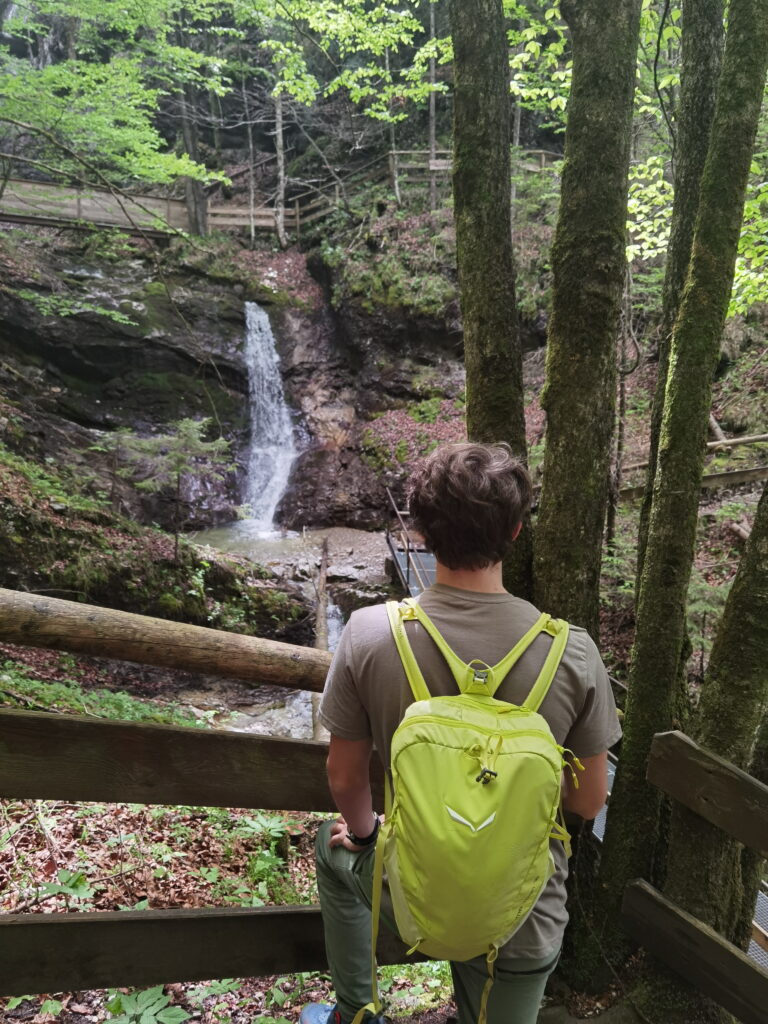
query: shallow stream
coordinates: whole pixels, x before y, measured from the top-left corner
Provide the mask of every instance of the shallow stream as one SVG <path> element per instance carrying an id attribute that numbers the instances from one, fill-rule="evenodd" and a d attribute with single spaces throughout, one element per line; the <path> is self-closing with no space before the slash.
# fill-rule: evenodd
<path id="1" fill-rule="evenodd" d="M 362 591 L 368 601 L 379 591 L 383 595 L 389 582 L 384 571 L 387 548 L 384 534 L 344 528 L 331 528 L 297 533 L 264 529 L 258 521 L 244 520 L 192 535 L 196 543 L 252 559 L 280 577 L 301 585 L 310 601 L 314 601 L 324 542 L 328 548 L 327 589 L 328 596 L 327 617 L 328 649 L 334 651 L 345 623 L 341 603 L 348 609 L 358 603 Z M 211 681 L 204 689 L 182 690 L 176 698 L 203 711 L 215 711 L 226 728 L 259 734 L 309 739 L 320 738 L 316 725 L 316 699 L 312 693 L 267 686 L 245 691 L 241 684 L 224 679 Z"/>

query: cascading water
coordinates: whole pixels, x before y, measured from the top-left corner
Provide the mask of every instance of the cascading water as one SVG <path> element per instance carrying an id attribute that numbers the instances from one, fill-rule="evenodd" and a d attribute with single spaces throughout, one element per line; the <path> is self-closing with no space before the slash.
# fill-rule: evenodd
<path id="1" fill-rule="evenodd" d="M 274 336 L 266 312 L 255 303 L 249 301 L 246 305 L 246 331 L 245 354 L 248 368 L 251 429 L 246 478 L 245 499 L 251 510 L 250 514 L 253 525 L 260 531 L 273 531 L 275 510 L 288 482 L 291 466 L 296 455 L 290 412 L 285 400 Z"/>

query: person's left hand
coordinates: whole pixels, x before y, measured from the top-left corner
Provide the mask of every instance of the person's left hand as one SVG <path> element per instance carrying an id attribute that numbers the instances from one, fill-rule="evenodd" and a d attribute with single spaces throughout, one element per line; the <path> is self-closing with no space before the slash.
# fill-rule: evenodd
<path id="1" fill-rule="evenodd" d="M 333 823 L 329 840 L 329 844 L 332 848 L 338 846 L 343 846 L 344 848 L 353 852 L 359 852 L 367 848 L 366 847 L 354 845 L 347 836 L 348 828 L 344 819 L 340 817 Z"/>
<path id="2" fill-rule="evenodd" d="M 359 846 L 352 843 L 348 838 L 348 827 L 345 821 L 341 816 L 333 823 L 329 840 L 329 844 L 332 848 L 336 846 L 342 846 L 346 849 L 352 852 L 360 852 L 367 849 L 371 849 L 376 844 L 371 844 L 367 846 Z M 384 823 L 384 815 L 379 815 L 380 825 Z"/>

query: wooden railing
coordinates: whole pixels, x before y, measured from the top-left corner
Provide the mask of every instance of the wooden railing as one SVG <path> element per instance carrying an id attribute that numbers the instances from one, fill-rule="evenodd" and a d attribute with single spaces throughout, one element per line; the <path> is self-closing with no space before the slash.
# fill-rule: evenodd
<path id="1" fill-rule="evenodd" d="M 77 187 L 12 178 L 0 190 L 0 220 L 52 226 L 115 227 L 152 236 L 160 236 L 179 231 L 192 231 L 185 200 L 129 193 L 95 186 Z M 300 236 L 302 228 L 321 220 L 338 207 L 344 186 L 389 179 L 393 181 L 427 182 L 430 177 L 449 175 L 451 170 L 451 150 L 438 150 L 433 157 L 428 150 L 397 150 L 375 159 L 343 176 L 326 182 L 291 199 L 283 211 L 284 227 L 289 232 Z M 205 217 L 208 229 L 276 230 L 276 208 L 270 205 L 242 206 L 208 202 Z M 544 170 L 548 164 L 561 158 L 558 154 L 542 150 L 525 151 L 520 168 L 531 171 Z"/>
<path id="2" fill-rule="evenodd" d="M 629 931 L 646 949 L 745 1024 L 765 1024 L 768 1001 L 768 974 L 741 950 L 727 941 L 713 929 L 671 902 L 646 881 L 638 880 L 628 885 L 623 902 L 623 911 Z M 673 798 L 764 857 L 768 856 L 768 787 L 723 759 L 701 748 L 681 732 L 660 733 L 654 738 L 647 775 L 649 781 Z"/>
<path id="3" fill-rule="evenodd" d="M 322 743 L 3 709 L 0 713 L 0 798 L 153 803 L 326 812 L 334 809 L 325 779 L 326 745 Z M 326 964 L 318 907 L 277 907 L 0 915 L 0 994 L 8 996 L 129 985 L 141 985 L 324 969 Z M 13 591 L 0 590 L 0 641 L 228 675 L 254 685 L 277 682 L 292 688 L 319 690 L 330 659 L 325 652 Z M 649 950 L 747 1024 L 763 1024 L 768 1003 L 768 974 L 738 949 L 640 879 L 627 888 L 623 909 L 629 931 Z M 655 737 L 648 775 L 651 782 L 762 855 L 768 854 L 768 787 L 676 732 Z M 378 947 L 381 963 L 404 962 L 405 946 L 384 930 Z M 382 772 L 377 760 L 371 768 L 375 805 L 382 804 Z"/>
<path id="4" fill-rule="evenodd" d="M 189 220 L 184 200 L 128 194 L 97 187 L 73 187 L 56 184 L 18 179 L 8 179 L 0 195 L 0 219 L 13 222 L 58 226 L 80 223 L 94 227 L 122 227 L 152 235 L 167 234 L 169 230 L 189 231 Z"/>
<path id="5" fill-rule="evenodd" d="M 325 779 L 326 747 L 323 743 L 10 710 L 0 711 L 0 798 L 154 803 L 328 812 L 334 809 Z M 9 996 L 82 989 L 251 976 L 327 968 L 318 907 L 286 907 L 185 909 L 154 911 L 27 914 L 0 914 L 0 994 Z M 323 652 L 0 589 L 0 639 L 42 647 L 121 658 L 152 665 L 183 667 L 241 678 L 248 683 L 279 682 L 292 688 L 320 690 L 330 656 Z M 378 951 L 382 963 L 405 962 L 405 947 L 393 935 L 382 932 Z M 371 773 L 377 807 L 383 804 L 381 770 L 377 761 Z"/>
<path id="6" fill-rule="evenodd" d="M 424 182 L 432 176 L 442 176 L 452 173 L 452 150 L 435 150 L 434 155 L 428 150 L 393 150 L 387 155 L 392 178 Z M 562 154 L 539 149 L 519 151 L 522 157 L 517 163 L 515 169 L 536 172 L 545 170 L 547 166 L 563 159 Z"/>
<path id="7" fill-rule="evenodd" d="M 185 200 L 128 193 L 96 187 L 76 187 L 10 178 L 0 193 L 0 220 L 49 226 L 80 226 L 94 228 L 116 227 L 151 236 L 161 236 L 177 231 L 188 232 L 192 229 Z M 275 231 L 276 209 L 272 206 L 239 207 L 227 204 L 207 204 L 206 219 L 209 229 L 236 228 Z M 298 235 L 302 225 L 307 225 L 327 214 L 333 207 L 328 196 L 315 196 L 294 201 L 283 212 L 285 229 Z"/>

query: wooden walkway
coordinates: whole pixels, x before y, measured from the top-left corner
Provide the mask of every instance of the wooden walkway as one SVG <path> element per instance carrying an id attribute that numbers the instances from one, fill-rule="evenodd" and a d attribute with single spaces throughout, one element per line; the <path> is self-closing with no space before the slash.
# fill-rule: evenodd
<path id="1" fill-rule="evenodd" d="M 55 226 L 81 226 L 95 228 L 121 227 L 152 235 L 165 234 L 177 230 L 190 231 L 186 203 L 182 200 L 143 195 L 131 195 L 96 187 L 76 187 L 19 179 L 8 179 L 0 197 L 0 219 L 11 222 Z"/>
<path id="2" fill-rule="evenodd" d="M 76 226 L 88 229 L 118 228 L 155 237 L 179 232 L 192 232 L 185 200 L 129 193 L 94 187 L 76 187 L 19 179 L 9 179 L 0 195 L 0 221 L 49 226 Z M 210 229 L 228 229 L 232 228 L 276 231 L 274 207 L 261 206 L 251 208 L 220 204 L 208 204 L 205 217 Z M 286 230 L 297 234 L 303 224 L 309 224 L 327 215 L 333 205 L 325 196 L 302 202 L 298 200 L 284 210 L 283 217 Z"/>
<path id="3" fill-rule="evenodd" d="M 423 543 L 409 531 L 405 521 L 406 512 L 399 510 L 391 491 L 387 487 L 386 491 L 390 505 L 390 510 L 397 519 L 398 527 L 394 530 L 386 530 L 386 540 L 397 576 L 408 596 L 416 597 L 433 584 L 436 577 L 436 560 L 433 554 L 425 549 Z"/>
<path id="4" fill-rule="evenodd" d="M 89 229 L 116 228 L 156 237 L 181 232 L 193 233 L 186 203 L 181 199 L 130 193 L 97 186 L 70 186 L 10 177 L 0 189 L 0 221 L 38 225 Z M 341 190 L 345 185 L 356 189 L 363 183 L 388 179 L 424 183 L 434 176 L 446 177 L 451 171 L 450 151 L 437 151 L 434 158 L 427 151 L 413 150 L 392 152 L 350 172 L 342 178 L 323 184 L 296 197 L 283 210 L 283 222 L 287 232 L 298 235 L 302 228 L 324 218 L 339 206 Z M 205 218 L 209 230 L 232 229 L 276 232 L 276 210 L 274 206 L 262 205 L 252 207 L 220 203 L 207 203 Z M 540 150 L 526 151 L 522 168 L 529 171 L 542 171 L 559 155 Z"/>

